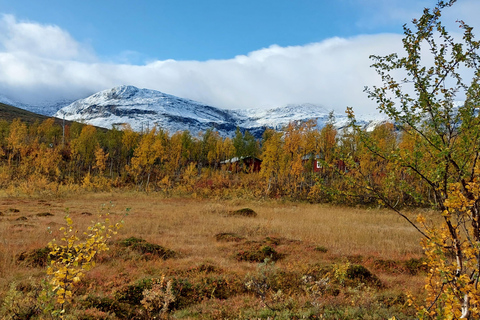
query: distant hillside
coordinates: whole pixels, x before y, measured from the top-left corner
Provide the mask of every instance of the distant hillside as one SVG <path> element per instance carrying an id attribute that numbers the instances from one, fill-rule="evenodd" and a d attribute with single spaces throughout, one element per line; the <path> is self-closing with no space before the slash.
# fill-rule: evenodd
<path id="1" fill-rule="evenodd" d="M 41 122 L 49 118 L 49 117 L 35 113 L 6 104 L 0 103 L 0 119 L 10 121 L 12 121 L 19 118 L 22 121 L 28 123 L 33 123 L 37 121 Z"/>
<path id="2" fill-rule="evenodd" d="M 6 120 L 10 122 L 16 119 L 20 119 L 21 121 L 32 125 L 35 121 L 42 122 L 47 119 L 54 118 L 56 124 L 62 125 L 63 119 L 61 119 L 49 116 L 42 115 L 2 103 L 0 103 L 0 120 Z M 70 125 L 74 122 L 72 121 L 65 120 L 65 124 Z M 105 128 L 101 128 L 97 127 L 97 128 L 103 131 L 107 130 Z"/>

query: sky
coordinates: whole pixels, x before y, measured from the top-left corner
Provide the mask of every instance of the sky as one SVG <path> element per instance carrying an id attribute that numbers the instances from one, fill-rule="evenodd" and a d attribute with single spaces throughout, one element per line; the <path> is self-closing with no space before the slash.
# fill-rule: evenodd
<path id="1" fill-rule="evenodd" d="M 132 85 L 142 88 L 152 89 L 227 109 L 252 108 L 265 109 L 292 104 L 313 103 L 341 112 L 349 105 L 359 114 L 375 112 L 376 106 L 363 91 L 364 87 L 378 85 L 380 80 L 371 66 L 370 54 L 384 55 L 394 52 L 401 52 L 402 26 L 421 15 L 424 7 L 433 7 L 437 0 L 136 0 L 88 0 L 76 1 L 54 0 L 0 0 L 0 94 L 17 101 L 30 104 L 50 103 L 62 99 L 79 99 L 99 91 L 122 85 Z M 458 31 L 457 20 L 463 20 L 475 27 L 480 13 L 480 0 L 459 0 L 454 6 L 445 11 L 443 20 L 454 32 Z"/>

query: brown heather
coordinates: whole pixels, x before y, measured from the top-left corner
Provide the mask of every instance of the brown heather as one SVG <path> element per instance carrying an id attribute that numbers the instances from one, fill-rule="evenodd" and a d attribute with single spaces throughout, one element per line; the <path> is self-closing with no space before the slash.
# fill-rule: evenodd
<path id="1" fill-rule="evenodd" d="M 254 245 L 264 248 L 269 247 L 282 255 L 273 268 L 282 271 L 271 277 L 283 292 L 288 292 L 293 304 L 275 302 L 279 309 L 291 310 L 284 317 L 289 318 L 298 310 L 313 309 L 312 298 L 300 290 L 302 276 L 314 270 L 352 264 L 365 266 L 381 280 L 381 288 L 367 289 L 364 298 L 361 285 L 337 286 L 319 300 L 318 313 L 339 309 L 344 316 L 355 315 L 351 300 L 365 301 L 365 306 L 376 303 L 371 312 L 380 319 L 384 311 L 393 306 L 398 313 L 411 314 L 403 298 L 396 302 L 381 302 L 382 297 L 392 295 L 394 301 L 408 290 L 415 294 L 421 291 L 423 276 L 412 275 L 404 265 L 410 258 L 422 258 L 419 235 L 404 220 L 385 210 L 363 209 L 314 204 L 265 201 L 231 200 L 226 201 L 183 198 L 165 198 L 154 194 L 132 193 L 84 193 L 74 197 L 46 200 L 26 198 L 0 198 L 0 232 L 3 236 L 0 251 L 0 302 L 5 296 L 11 283 L 23 284 L 45 278 L 45 268 L 28 266 L 25 262 L 16 260 L 21 253 L 45 247 L 51 239 L 60 235 L 59 228 L 65 225 L 64 215 L 68 213 L 78 230 L 84 230 L 98 214 L 109 211 L 111 220 L 125 220 L 125 227 L 109 242 L 110 250 L 98 257 L 96 267 L 88 272 L 75 293 L 77 299 L 73 306 L 78 317 L 83 307 L 85 315 L 99 309 L 98 305 L 85 307 L 85 303 L 99 296 L 113 299 L 136 283 L 166 276 L 168 280 L 173 279 L 173 290 L 178 294 L 169 314 L 179 318 L 203 318 L 282 317 L 281 311 L 263 306 L 263 301 L 274 298 L 263 298 L 245 289 L 246 278 L 259 273 L 258 263 L 239 261 L 234 256 Z M 135 238 L 175 251 L 174 257 L 166 260 L 139 253 L 118 244 L 120 240 Z M 231 216 L 229 212 L 249 207 L 257 213 L 257 217 Z M 218 241 L 216 235 L 228 232 L 239 237 L 239 241 Z M 181 291 L 174 280 L 190 281 L 195 290 Z M 100 310 L 115 319 L 134 315 L 113 310 Z M 220 312 L 217 308 L 219 303 L 226 309 Z M 125 218 L 125 208 L 132 208 Z M 278 288 L 271 285 L 272 295 Z M 46 211 L 52 215 L 37 215 Z M 139 302 L 134 308 L 142 308 Z"/>

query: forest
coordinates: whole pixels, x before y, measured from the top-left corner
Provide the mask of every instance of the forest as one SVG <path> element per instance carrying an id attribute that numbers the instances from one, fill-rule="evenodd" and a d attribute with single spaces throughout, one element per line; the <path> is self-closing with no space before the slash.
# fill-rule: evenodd
<path id="1" fill-rule="evenodd" d="M 321 129 L 316 128 L 313 121 L 302 123 L 290 123 L 283 131 L 266 130 L 262 138 L 257 140 L 247 131 L 243 133 L 238 129 L 234 138 L 222 137 L 213 130 L 208 130 L 200 136 L 194 137 L 187 131 L 170 134 L 159 128 L 153 128 L 146 132 L 135 132 L 127 126 L 117 129 L 106 130 L 79 123 L 63 126 L 50 119 L 30 124 L 24 123 L 18 119 L 10 122 L 0 120 L 0 186 L 13 194 L 59 194 L 80 188 L 85 190 L 106 191 L 116 188 L 171 194 L 228 197 L 241 194 L 257 197 L 296 199 L 309 201 L 313 203 L 345 203 L 375 206 L 379 204 L 375 196 L 359 192 L 359 183 L 381 185 L 391 200 L 402 205 L 431 205 L 433 200 L 429 195 L 429 187 L 404 170 L 399 170 L 371 154 L 357 131 L 347 128 L 338 132 L 335 128 L 335 120 L 332 115 L 329 123 Z M 412 144 L 390 122 L 378 126 L 371 132 L 363 132 L 379 143 L 382 152 L 412 149 Z M 397 184 L 406 184 L 413 186 L 418 197 L 399 191 Z M 261 159 L 261 170 L 255 170 L 243 161 L 249 158 Z M 227 162 L 235 158 L 240 160 L 234 163 Z"/>

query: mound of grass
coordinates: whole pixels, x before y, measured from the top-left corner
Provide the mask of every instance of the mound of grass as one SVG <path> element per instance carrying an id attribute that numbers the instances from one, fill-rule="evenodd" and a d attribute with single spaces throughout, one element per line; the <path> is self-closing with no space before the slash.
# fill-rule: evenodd
<path id="1" fill-rule="evenodd" d="M 245 238 L 241 236 L 234 233 L 219 233 L 215 235 L 215 237 L 216 241 L 223 242 L 239 242 L 245 239 Z"/>
<path id="2" fill-rule="evenodd" d="M 50 250 L 47 246 L 43 248 L 35 249 L 27 251 L 20 253 L 17 257 L 17 261 L 27 266 L 34 267 L 45 267 L 47 264 L 50 258 Z"/>
<path id="3" fill-rule="evenodd" d="M 323 253 L 327 253 L 328 251 L 328 249 L 326 247 L 322 246 L 317 246 L 314 248 L 314 252 L 315 251 Z"/>
<path id="4" fill-rule="evenodd" d="M 227 214 L 230 216 L 235 216 L 252 217 L 256 217 L 257 215 L 257 214 L 253 209 L 247 208 L 242 208 L 244 209 L 233 210 L 235 211 L 231 211 Z"/>
<path id="5" fill-rule="evenodd" d="M 15 208 L 9 208 L 8 211 L 12 213 L 16 213 L 20 212 L 20 210 Z"/>
<path id="6" fill-rule="evenodd" d="M 134 237 L 132 237 L 119 241 L 119 244 L 124 247 L 127 247 L 140 254 L 147 258 L 147 257 L 152 256 L 161 258 L 165 260 L 169 258 L 173 258 L 176 253 L 172 250 L 163 247 L 159 245 L 150 243 L 143 239 Z"/>
<path id="7" fill-rule="evenodd" d="M 404 269 L 401 261 L 397 261 L 388 259 L 375 259 L 373 263 L 373 266 L 375 270 L 391 273 L 403 273 Z"/>
<path id="8" fill-rule="evenodd" d="M 271 261 L 275 261 L 279 260 L 284 257 L 284 254 L 278 253 L 272 246 L 259 244 L 261 243 L 249 242 L 246 247 L 239 251 L 234 255 L 235 259 L 239 261 L 256 262 L 264 262 L 268 257 Z"/>
<path id="9" fill-rule="evenodd" d="M 408 273 L 412 275 L 416 275 L 420 272 L 426 272 L 428 271 L 428 267 L 426 263 L 426 260 L 423 258 L 415 259 L 417 258 L 412 258 L 404 262 L 404 266 Z"/>
<path id="10" fill-rule="evenodd" d="M 391 273 L 396 274 L 407 273 L 411 275 L 416 275 L 421 272 L 426 272 L 428 269 L 424 258 L 411 258 L 405 261 L 390 260 L 375 259 L 373 265 L 374 268 L 379 271 Z"/>
<path id="11" fill-rule="evenodd" d="M 136 314 L 142 309 L 140 308 L 133 308 L 129 304 L 123 303 L 111 298 L 107 297 L 88 295 L 81 303 L 84 308 L 87 308 L 83 312 L 83 314 L 77 315 L 79 320 L 118 319 L 139 319 L 140 314 Z M 115 318 L 108 315 L 115 314 Z"/>
<path id="12" fill-rule="evenodd" d="M 54 216 L 52 213 L 48 212 L 43 212 L 41 213 L 37 213 L 36 216 L 41 217 Z"/>
<path id="13" fill-rule="evenodd" d="M 365 283 L 363 284 L 379 287 L 382 285 L 379 279 L 365 267 L 363 265 L 353 264 L 347 268 L 346 276 L 350 285 L 354 286 L 360 283 Z"/>
<path id="14" fill-rule="evenodd" d="M 20 216 L 22 217 L 18 217 L 18 218 L 14 220 L 19 221 L 27 221 L 28 219 L 28 218 L 24 216 Z"/>

